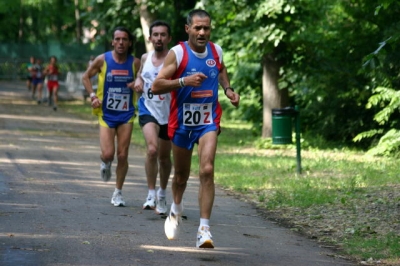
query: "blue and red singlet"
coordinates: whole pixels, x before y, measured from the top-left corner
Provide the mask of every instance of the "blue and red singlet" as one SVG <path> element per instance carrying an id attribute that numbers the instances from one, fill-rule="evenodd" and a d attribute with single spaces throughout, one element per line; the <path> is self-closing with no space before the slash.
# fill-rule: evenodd
<path id="1" fill-rule="evenodd" d="M 203 58 L 198 57 L 190 48 L 187 42 L 178 44 L 183 48 L 183 57 L 176 73 L 172 79 L 188 76 L 197 73 L 202 73 L 207 76 L 200 87 L 191 87 L 187 86 L 178 89 L 171 92 L 171 101 L 168 134 L 172 141 L 177 131 L 190 131 L 191 133 L 202 132 L 198 137 L 211 130 L 219 131 L 220 119 L 222 114 L 222 110 L 218 101 L 218 78 L 221 66 L 220 59 L 214 44 L 209 42 L 206 49 L 207 55 Z"/>

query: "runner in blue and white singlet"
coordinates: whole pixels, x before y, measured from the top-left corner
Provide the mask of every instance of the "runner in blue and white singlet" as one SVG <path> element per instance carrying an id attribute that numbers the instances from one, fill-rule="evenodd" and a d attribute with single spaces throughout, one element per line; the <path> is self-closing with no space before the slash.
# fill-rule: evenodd
<path id="1" fill-rule="evenodd" d="M 171 100 L 170 117 L 168 125 L 168 134 L 171 139 L 174 162 L 174 175 L 172 181 L 173 202 L 170 209 L 170 213 L 164 222 L 164 231 L 168 239 L 174 239 L 178 236 L 182 221 L 184 207 L 183 198 L 191 170 L 192 155 L 195 143 L 198 145 L 197 152 L 199 169 L 198 169 L 200 185 L 198 194 L 199 204 L 200 221 L 197 233 L 196 248 L 214 248 L 214 243 L 210 230 L 210 219 L 215 196 L 214 167 L 222 111 L 218 101 L 218 88 L 220 84 L 223 88 L 225 95 L 234 106 L 238 106 L 241 98 L 230 85 L 228 73 L 222 58 L 222 48 L 210 42 L 211 30 L 211 17 L 207 11 L 200 9 L 191 10 L 186 19 L 185 31 L 188 35 L 188 41 L 173 47 L 165 59 L 164 64 L 153 84 L 152 90 L 154 94 L 171 93 Z"/>
<path id="2" fill-rule="evenodd" d="M 204 73 L 207 77 L 200 87 L 195 87 L 185 86 L 182 88 L 171 92 L 172 96 L 168 135 L 176 145 L 186 148 L 191 149 L 194 143 L 197 143 L 199 137 L 209 131 L 219 131 L 222 110 L 218 101 L 218 79 L 222 61 L 222 51 L 221 47 L 209 41 L 204 53 L 195 53 L 189 46 L 187 41 L 171 48 L 175 54 L 177 59 L 178 70 L 172 78 L 181 78 L 192 75 L 196 73 Z M 192 131 L 191 138 L 185 141 L 181 138 L 174 139 L 175 134 L 178 129 Z M 197 132 L 200 134 L 196 137 Z"/>
<path id="3" fill-rule="evenodd" d="M 172 166 L 171 157 L 171 142 L 168 136 L 168 127 L 169 109 L 171 97 L 170 93 L 155 95 L 152 91 L 152 86 L 154 81 L 164 64 L 164 61 L 169 51 L 168 45 L 171 40 L 171 29 L 169 24 L 164 21 L 156 20 L 150 25 L 148 41 L 152 43 L 154 50 L 150 52 L 143 54 L 141 58 L 141 65 L 134 86 L 136 92 L 142 94 L 138 102 L 139 118 L 139 122 L 146 144 L 146 156 L 145 167 L 148 189 L 148 193 L 142 209 L 153 210 L 158 214 L 167 214 L 166 190 Z M 156 192 L 157 175 L 159 178 L 159 187 Z"/>
<path id="4" fill-rule="evenodd" d="M 152 62 L 152 58 L 154 51 L 148 52 L 147 58 L 142 68 L 141 76 L 143 80 L 143 93 L 139 99 L 138 104 L 139 116 L 145 115 L 149 115 L 154 117 L 157 121 L 159 125 L 165 125 L 168 123 L 170 103 L 171 97 L 170 93 L 163 94 L 159 95 L 154 95 L 151 90 L 152 84 L 163 64 L 158 66 L 154 66 Z"/>

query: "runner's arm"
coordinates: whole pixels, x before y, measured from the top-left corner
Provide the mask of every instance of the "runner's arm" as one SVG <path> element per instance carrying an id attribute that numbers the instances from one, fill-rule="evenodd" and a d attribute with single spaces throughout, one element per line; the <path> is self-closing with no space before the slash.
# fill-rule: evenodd
<path id="1" fill-rule="evenodd" d="M 158 74 L 152 85 L 152 89 L 151 89 L 154 94 L 162 94 L 170 92 L 181 87 L 178 79 L 172 80 L 171 79 L 171 78 L 177 70 L 176 56 L 174 52 L 170 51 L 166 57 L 162 68 Z"/>
<path id="2" fill-rule="evenodd" d="M 172 91 L 186 86 L 197 87 L 201 86 L 202 82 L 208 77 L 202 73 L 198 73 L 180 78 L 175 79 L 171 79 L 172 77 L 178 69 L 176 61 L 176 56 L 172 49 L 168 54 L 164 62 L 163 68 L 161 69 L 152 86 L 152 92 L 157 95 L 158 94 L 162 94 L 167 93 Z"/>
<path id="3" fill-rule="evenodd" d="M 229 88 L 230 86 L 230 82 L 229 77 L 227 72 L 227 68 L 225 66 L 223 62 L 221 64 L 221 69 L 218 77 L 219 83 L 225 91 L 225 88 Z"/>
<path id="4" fill-rule="evenodd" d="M 104 61 L 104 54 L 102 54 L 95 58 L 95 59 L 93 62 L 87 69 L 84 73 L 82 77 L 82 83 L 84 86 L 86 91 L 90 94 L 94 93 L 94 91 L 92 85 L 91 78 L 97 74 L 101 72 L 101 69 L 103 65 Z"/>
<path id="5" fill-rule="evenodd" d="M 134 57 L 134 72 L 135 70 L 134 76 L 137 77 L 138 75 L 138 73 L 141 67 L 141 62 L 138 58 Z M 128 87 L 134 91 L 135 93 L 134 83 L 135 85 L 135 80 L 131 81 L 133 82 L 127 84 L 127 88 Z"/>
<path id="6" fill-rule="evenodd" d="M 141 64 L 138 72 L 137 73 L 134 85 L 134 90 L 138 93 L 142 93 L 143 91 L 143 86 L 144 82 L 141 76 L 143 68 L 143 66 L 147 58 L 148 53 L 146 53 L 142 55 L 141 60 Z"/>
<path id="7" fill-rule="evenodd" d="M 218 77 L 219 81 L 219 83 L 222 87 L 224 90 L 225 95 L 229 98 L 232 104 L 233 105 L 237 107 L 239 105 L 240 97 L 238 93 L 234 92 L 234 89 L 230 86 L 230 82 L 229 77 L 227 72 L 227 68 L 225 66 L 224 62 L 222 62 L 221 67 L 221 69 Z"/>

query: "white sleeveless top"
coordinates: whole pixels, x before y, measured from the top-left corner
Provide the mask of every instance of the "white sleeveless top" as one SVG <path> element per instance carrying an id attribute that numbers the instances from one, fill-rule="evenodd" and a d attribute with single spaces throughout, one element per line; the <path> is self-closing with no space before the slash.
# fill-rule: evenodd
<path id="1" fill-rule="evenodd" d="M 151 90 L 152 84 L 157 76 L 163 65 L 163 64 L 157 67 L 154 66 L 152 62 L 152 58 L 154 51 L 149 52 L 146 60 L 143 66 L 141 76 L 144 82 L 143 88 L 143 92 L 140 101 L 144 102 L 144 104 L 148 112 L 158 121 L 160 125 L 167 124 L 170 112 L 170 108 L 171 94 L 169 93 L 158 95 L 154 95 Z"/>

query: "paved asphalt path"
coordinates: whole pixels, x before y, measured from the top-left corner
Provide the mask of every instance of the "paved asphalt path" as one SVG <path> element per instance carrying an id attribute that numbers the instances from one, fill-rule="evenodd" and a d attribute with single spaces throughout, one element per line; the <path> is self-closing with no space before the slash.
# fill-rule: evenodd
<path id="1" fill-rule="evenodd" d="M 217 189 L 211 224 L 216 249 L 202 251 L 194 246 L 199 219 L 197 199 L 198 179 L 190 178 L 184 200 L 186 220 L 184 219 L 179 240 L 167 240 L 163 232 L 164 218 L 150 211 L 143 211 L 141 207 L 147 194 L 144 167 L 144 151 L 133 146 L 130 149 L 129 170 L 123 192 L 128 207 L 114 207 L 109 203 L 114 187 L 115 178 L 107 183 L 102 182 L 99 173 L 98 127 L 94 120 L 88 121 L 67 113 L 61 107 L 55 112 L 46 105 L 39 105 L 33 100 L 22 82 L 0 82 L 0 266 L 24 265 L 172 265 L 355 265 L 337 256 L 330 250 L 319 247 L 317 243 L 264 219 L 252 205 L 241 201 Z M 61 100 L 70 97 L 66 92 L 60 92 Z M 171 201 L 171 193 L 168 189 L 169 204 Z"/>

